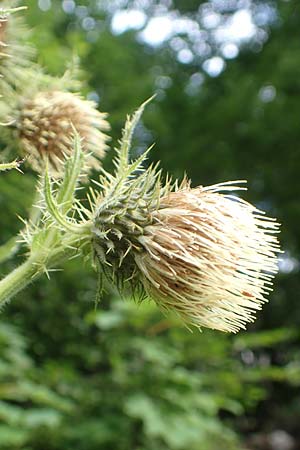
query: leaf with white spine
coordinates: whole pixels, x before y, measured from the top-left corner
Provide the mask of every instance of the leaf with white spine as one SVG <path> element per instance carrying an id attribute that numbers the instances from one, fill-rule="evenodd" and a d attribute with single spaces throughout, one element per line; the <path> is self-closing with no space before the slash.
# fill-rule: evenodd
<path id="1" fill-rule="evenodd" d="M 59 207 L 54 198 L 52 193 L 51 184 L 48 167 L 46 169 L 44 180 L 44 196 L 48 211 L 57 224 L 61 226 L 65 230 L 67 230 L 73 233 L 79 233 L 83 229 L 79 224 L 73 223 L 68 219 L 66 215 L 62 214 Z"/>
<path id="2" fill-rule="evenodd" d="M 117 170 L 116 177 L 124 175 L 124 171 L 128 170 L 129 155 L 129 151 L 131 147 L 132 138 L 136 127 L 139 122 L 144 111 L 146 105 L 151 102 L 154 96 L 144 102 L 135 112 L 132 116 L 128 116 L 122 133 L 122 137 L 120 143 L 120 149 L 117 149 L 117 157 L 114 161 Z"/>
<path id="3" fill-rule="evenodd" d="M 60 206 L 62 212 L 67 213 L 71 208 L 73 206 L 75 195 L 74 196 L 78 183 L 78 181 L 82 171 L 84 162 L 84 154 L 81 147 L 80 137 L 75 128 L 74 129 L 74 150 L 71 157 L 65 161 L 65 172 L 63 180 L 59 188 L 57 196 L 57 202 Z"/>
<path id="4" fill-rule="evenodd" d="M 65 230 L 75 233 L 81 234 L 85 228 L 85 223 L 81 224 L 81 225 L 71 221 L 67 214 L 73 206 L 75 199 L 75 193 L 79 177 L 81 173 L 84 160 L 84 156 L 80 144 L 80 138 L 77 132 L 74 129 L 74 152 L 70 158 L 66 160 L 65 167 L 65 176 L 58 189 L 58 192 L 55 199 L 52 190 L 52 188 L 48 165 L 46 165 L 43 190 L 44 197 L 48 212 L 55 222 Z"/>

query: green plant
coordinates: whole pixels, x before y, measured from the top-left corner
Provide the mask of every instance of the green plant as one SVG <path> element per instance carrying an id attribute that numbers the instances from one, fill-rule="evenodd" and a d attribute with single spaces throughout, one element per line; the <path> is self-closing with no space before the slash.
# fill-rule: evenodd
<path id="1" fill-rule="evenodd" d="M 194 325 L 235 332 L 253 320 L 253 313 L 265 300 L 273 274 L 277 271 L 276 254 L 279 250 L 277 238 L 278 226 L 273 220 L 265 217 L 251 205 L 222 193 L 243 189 L 230 181 L 206 188 L 191 189 L 189 181 L 185 180 L 180 184 L 169 179 L 164 180 L 157 166 L 143 167 L 149 150 L 134 161 L 130 162 L 130 150 L 133 134 L 144 109 L 145 103 L 126 122 L 117 152 L 114 175 L 103 170 L 98 184 L 99 190 L 89 190 L 90 209 L 75 198 L 81 176 L 87 177 L 91 167 L 100 169 L 99 159 L 104 156 L 105 136 L 101 130 L 107 127 L 103 116 L 95 110 L 93 104 L 84 101 L 72 93 L 57 90 L 62 82 L 38 72 L 34 85 L 26 87 L 26 95 L 18 85 L 11 85 L 12 92 L 7 94 L 9 110 L 2 109 L 8 117 L 9 139 L 17 139 L 33 169 L 44 174 L 39 184 L 36 204 L 22 234 L 29 255 L 26 261 L 0 281 L 0 302 L 4 303 L 42 274 L 54 270 L 66 260 L 79 255 L 93 259 L 101 280 L 103 274 L 122 289 L 129 283 L 133 294 L 142 298 L 148 295 L 164 310 L 175 310 L 186 322 Z M 16 240 L 1 249 L 15 254 Z M 29 81 L 31 75 L 23 67 L 23 81 Z M 74 134 L 74 146 L 70 134 Z"/>
<path id="2" fill-rule="evenodd" d="M 289 333 L 282 332 L 277 339 L 269 330 L 265 336 L 250 332 L 248 342 L 243 333 L 236 345 L 217 333 L 192 334 L 178 327 L 178 321 L 163 320 L 153 307 L 146 314 L 147 302 L 138 307 L 119 302 L 117 293 L 109 302 L 107 295 L 101 295 L 101 304 L 93 317 L 93 301 L 96 288 L 96 277 L 88 268 L 91 257 L 85 267 L 80 257 L 64 263 L 64 272 L 52 274 L 49 270 L 50 283 L 45 276 L 18 296 L 18 301 L 7 305 L 1 320 L 20 324 L 28 343 L 28 353 L 33 362 L 36 380 L 51 391 L 57 388 L 61 395 L 75 399 L 75 409 L 64 412 L 62 421 L 51 428 L 51 415 L 40 427 L 32 428 L 21 446 L 44 450 L 45 446 L 58 449 L 73 448 L 142 448 L 164 448 L 188 445 L 200 448 L 219 448 L 222 432 L 226 435 L 226 446 L 234 445 L 235 438 L 228 429 L 239 426 L 239 415 L 253 412 L 252 408 L 272 390 L 272 383 L 297 383 L 297 360 L 285 367 L 263 365 L 267 355 L 280 353 L 284 341 L 289 348 Z M 1 238 L 3 243 L 18 227 L 18 221 L 14 220 L 16 211 L 30 223 L 43 226 L 42 222 L 35 223 L 36 215 L 25 210 L 25 206 L 39 202 L 32 194 L 35 175 L 29 170 L 30 162 L 22 167 L 25 177 L 16 172 L 1 175 L 2 211 L 7 212 L 1 215 Z M 167 403 L 167 408 L 162 408 L 159 393 L 165 391 L 165 384 L 170 383 L 171 372 L 183 367 L 187 380 L 193 375 L 204 383 L 196 383 L 192 393 L 194 402 L 190 401 L 191 391 L 182 389 L 181 383 L 174 383 L 171 390 L 175 398 Z M 191 422 L 186 417 L 189 411 L 178 408 L 179 403 L 187 404 L 197 418 L 197 435 L 183 430 L 182 445 L 172 438 L 172 427 L 168 424 L 181 421 L 188 426 Z M 217 172 L 217 155 L 207 155 L 216 171 L 206 170 L 205 160 L 198 179 L 230 179 L 236 177 L 226 170 L 231 163 L 230 157 L 225 166 L 225 172 Z M 9 272 L 24 259 L 28 246 L 18 243 L 17 250 L 6 250 L 6 255 L 11 254 L 11 260 L 3 263 L 3 273 Z M 253 370 L 240 362 L 240 352 L 254 352 Z M 122 406 L 135 395 L 136 386 L 146 401 L 140 403 L 138 395 L 135 409 Z M 132 110 L 124 101 L 123 110 L 116 103 L 105 107 L 120 118 L 124 115 L 124 109 Z M 274 301 L 260 318 L 258 328 L 264 316 L 269 321 L 276 313 L 276 293 Z M 30 415 L 29 400 L 23 403 L 17 398 L 11 400 Z M 195 404 L 205 392 L 208 407 L 196 408 Z M 7 127 L 8 139 L 12 147 L 16 141 L 13 128 Z M 81 221 L 76 211 L 68 213 L 67 218 L 75 223 Z M 165 370 L 159 369 L 170 354 L 174 361 Z M 178 109 L 173 115 L 165 109 L 165 117 L 170 117 L 170 123 L 180 116 Z M 218 122 L 214 131 L 208 130 L 211 135 L 222 135 L 222 128 Z M 57 178 L 51 179 L 52 197 L 56 196 Z M 46 53 L 52 55 L 60 40 L 51 38 L 54 44 Z M 115 96 L 122 90 L 106 84 L 104 89 L 113 89 Z M 212 434 L 207 432 L 207 423 L 212 423 L 216 432 Z M 151 360 L 150 364 L 142 363 L 136 368 L 136 359 Z M 169 151 L 171 160 L 176 168 L 176 155 Z M 140 338 L 140 348 L 133 344 L 137 334 Z M 266 193 L 258 192 L 256 200 L 267 197 Z M 77 198 L 84 199 L 84 190 L 77 192 Z M 261 148 L 258 141 L 253 151 L 257 154 Z M 199 164 L 195 164 L 194 180 L 197 176 Z M 2 155 L 10 161 L 17 155 Z M 164 419 L 166 415 L 165 428 L 160 427 L 160 421 Z M 90 65 L 91 74 L 101 80 L 101 76 L 93 72 Z M 182 128 L 188 130 L 188 116 Z M 161 359 L 154 353 L 162 348 Z M 9 361 L 7 370 L 15 370 Z M 29 379 L 29 373 L 23 373 L 22 378 Z M 112 274 L 107 266 L 107 275 L 112 279 Z M 230 444 L 228 439 L 229 433 L 234 438 Z M 155 379 L 153 391 L 148 388 Z M 135 369 L 140 377 L 131 375 Z M 105 60 L 95 53 L 95 59 Z M 156 414 L 148 414 L 152 407 Z M 159 120 L 164 127 L 167 121 Z M 32 72 L 38 78 L 36 68 Z M 176 357 L 171 351 L 178 350 Z M 138 442 L 134 437 L 137 433 L 139 437 Z M 256 189 L 250 189 L 255 196 Z M 98 248 L 98 257 L 102 254 Z"/>

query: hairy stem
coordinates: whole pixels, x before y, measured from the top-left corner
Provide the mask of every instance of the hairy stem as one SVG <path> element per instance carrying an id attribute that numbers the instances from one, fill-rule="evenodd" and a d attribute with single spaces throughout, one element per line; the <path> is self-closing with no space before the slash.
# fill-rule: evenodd
<path id="1" fill-rule="evenodd" d="M 31 282 L 40 275 L 40 271 L 37 266 L 31 258 L 30 258 L 10 273 L 0 281 L 0 304 L 4 303 L 24 288 Z"/>
<path id="2" fill-rule="evenodd" d="M 80 252 L 79 248 L 84 244 L 78 237 L 73 235 L 64 244 L 54 248 L 45 256 L 45 252 L 32 254 L 26 261 L 6 276 L 0 281 L 0 305 L 5 304 L 10 299 L 32 282 L 44 273 L 48 274 L 51 269 L 60 265 L 66 260 L 79 254 Z"/>

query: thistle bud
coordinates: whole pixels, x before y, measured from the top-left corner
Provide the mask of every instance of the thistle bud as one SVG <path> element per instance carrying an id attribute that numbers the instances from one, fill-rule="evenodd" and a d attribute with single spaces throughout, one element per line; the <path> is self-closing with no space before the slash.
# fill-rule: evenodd
<path id="1" fill-rule="evenodd" d="M 73 126 L 82 139 L 82 146 L 87 156 L 86 161 L 88 168 L 99 169 L 100 161 L 105 155 L 107 136 L 102 132 L 110 127 L 105 119 L 106 114 L 98 112 L 93 101 L 84 100 L 78 95 L 72 93 L 59 91 L 38 92 L 34 97 L 25 99 L 16 122 L 20 145 L 32 166 L 38 173 L 43 171 L 45 159 L 48 159 L 52 175 L 60 177 L 62 169 L 62 160 L 73 152 Z"/>

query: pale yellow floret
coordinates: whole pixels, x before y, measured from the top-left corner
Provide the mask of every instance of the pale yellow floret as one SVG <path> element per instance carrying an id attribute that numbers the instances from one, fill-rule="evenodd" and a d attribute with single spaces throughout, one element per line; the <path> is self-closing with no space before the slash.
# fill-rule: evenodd
<path id="1" fill-rule="evenodd" d="M 176 311 L 185 321 L 199 327 L 207 327 L 229 332 L 236 332 L 254 319 L 254 312 L 262 307 L 270 288 L 272 278 L 277 271 L 277 255 L 279 248 L 277 237 L 279 223 L 266 217 L 252 205 L 236 197 L 221 193 L 225 191 L 234 191 L 242 188 L 231 182 L 203 188 L 192 189 L 187 186 L 169 194 L 161 200 L 159 209 L 152 213 L 152 223 L 145 227 L 143 235 L 138 239 L 146 251 L 135 254 L 135 260 L 142 276 L 142 281 L 147 292 L 163 309 Z"/>

